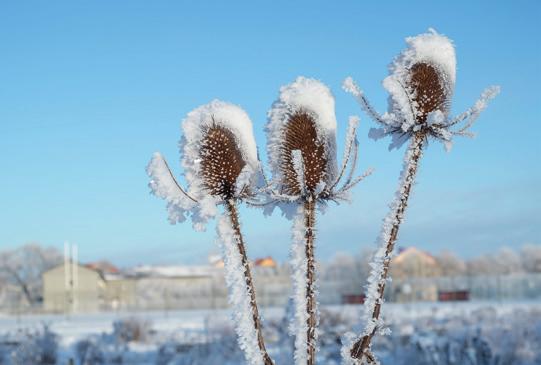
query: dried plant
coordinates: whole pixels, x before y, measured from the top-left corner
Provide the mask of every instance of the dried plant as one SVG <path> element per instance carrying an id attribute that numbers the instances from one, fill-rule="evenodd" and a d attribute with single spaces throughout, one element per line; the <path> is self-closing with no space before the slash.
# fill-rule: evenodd
<path id="1" fill-rule="evenodd" d="M 296 337 L 295 342 L 295 359 L 297 364 L 315 364 L 318 316 L 317 312 L 315 259 L 314 254 L 316 211 L 316 206 L 325 206 L 329 200 L 337 201 L 346 200 L 349 190 L 365 177 L 368 173 L 357 178 L 353 178 L 358 147 L 355 132 L 358 122 L 357 118 L 351 117 L 346 143 L 344 160 L 339 172 L 336 165 L 336 121 L 334 107 L 334 99 L 328 88 L 320 82 L 315 80 L 299 77 L 295 82 L 282 88 L 279 97 L 269 113 L 268 131 L 268 152 L 273 178 L 266 186 L 265 191 L 268 195 L 267 201 L 251 201 L 251 204 L 263 206 L 270 212 L 278 205 L 288 217 L 294 217 L 292 255 L 295 315 L 291 328 Z M 345 175 L 347 179 L 339 189 L 337 186 Z M 351 168 L 346 174 L 348 164 Z"/>
<path id="2" fill-rule="evenodd" d="M 378 333 L 384 334 L 386 330 L 381 316 L 384 292 L 394 247 L 423 152 L 430 138 L 442 141 L 448 150 L 451 146 L 452 137 L 456 135 L 468 136 L 472 135 L 468 130 L 489 101 L 499 92 L 498 86 L 486 89 L 474 106 L 453 119 L 448 117 L 454 87 L 456 62 L 454 47 L 449 39 L 430 29 L 429 33 L 406 39 L 409 47 L 396 58 L 390 68 L 390 75 L 384 80 L 383 85 L 390 94 L 389 111 L 382 115 L 378 114 L 351 78 L 345 80 L 344 89 L 355 96 L 363 108 L 381 127 L 370 131 L 370 136 L 377 139 L 389 135 L 393 138 L 390 148 L 397 148 L 406 141 L 410 141 L 404 157 L 404 164 L 397 192 L 389 213 L 384 220 L 378 243 L 379 247 L 374 256 L 368 284 L 364 313 L 366 323 L 363 331 L 359 337 L 353 338 L 343 348 L 343 358 L 353 364 L 379 364 L 371 349 L 372 338 Z M 466 120 L 465 126 L 455 130 L 450 128 Z"/>
<path id="3" fill-rule="evenodd" d="M 185 220 L 186 216 L 191 216 L 195 228 L 201 230 L 208 219 L 216 215 L 218 205 L 224 205 L 224 212 L 217 227 L 219 236 L 223 245 L 224 261 L 231 305 L 235 309 L 234 318 L 240 346 L 243 350 L 249 363 L 255 365 L 269 365 L 273 363 L 266 350 L 262 334 L 262 329 L 251 272 L 244 242 L 240 227 L 237 202 L 253 197 L 260 168 L 250 119 L 244 111 L 236 106 L 218 101 L 214 101 L 192 111 L 183 122 L 184 133 L 181 143 L 183 158 L 184 175 L 189 185 L 189 190 L 183 189 L 174 177 L 166 162 L 159 154 L 155 154 L 146 171 L 151 177 L 150 186 L 154 194 L 168 201 L 169 219 L 173 222 Z"/>

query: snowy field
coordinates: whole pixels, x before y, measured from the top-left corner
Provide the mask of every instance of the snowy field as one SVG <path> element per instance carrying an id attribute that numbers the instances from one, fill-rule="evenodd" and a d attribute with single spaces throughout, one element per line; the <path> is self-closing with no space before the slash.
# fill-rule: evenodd
<path id="1" fill-rule="evenodd" d="M 229 311 L 176 311 L 171 312 L 103 313 L 71 316 L 35 315 L 17 317 L 0 316 L 1 364 L 68 364 L 71 357 L 76 364 L 142 364 L 179 365 L 196 364 L 223 365 L 244 364 L 242 354 L 237 348 Z M 537 302 L 474 302 L 470 303 L 445 303 L 387 304 L 385 315 L 392 333 L 385 337 L 379 337 L 374 346 L 384 365 L 403 364 L 497 364 L 541 364 L 541 304 Z M 318 364 L 340 364 L 340 339 L 345 332 L 359 329 L 360 306 L 335 306 L 321 308 L 322 314 L 319 341 Z M 291 364 L 293 343 L 287 332 L 286 311 L 276 308 L 263 311 L 265 330 L 271 356 L 280 364 Z"/>

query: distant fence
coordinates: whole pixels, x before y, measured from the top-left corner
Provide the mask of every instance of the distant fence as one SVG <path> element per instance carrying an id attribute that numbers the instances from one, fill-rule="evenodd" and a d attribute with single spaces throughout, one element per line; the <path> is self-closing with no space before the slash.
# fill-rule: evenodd
<path id="1" fill-rule="evenodd" d="M 391 301 L 409 301 L 422 300 L 421 297 L 425 300 L 438 300 L 438 293 L 445 292 L 467 292 L 467 295 L 470 300 L 499 300 L 522 299 L 532 299 L 541 298 L 541 273 L 516 273 L 505 275 L 491 275 L 469 276 L 419 278 L 395 279 L 390 283 L 387 293 L 387 299 Z"/>
<path id="2" fill-rule="evenodd" d="M 404 302 L 450 300 L 523 300 L 541 298 L 541 273 L 522 273 L 518 274 L 499 275 L 409 278 L 403 279 L 395 278 L 387 285 L 386 300 L 392 302 Z M 201 286 L 176 283 L 170 287 L 172 292 L 166 290 L 142 297 L 136 294 L 131 300 L 124 301 L 108 302 L 106 297 L 97 298 L 100 304 L 96 307 L 103 311 L 120 310 L 164 310 L 226 308 L 228 304 L 225 283 L 222 277 L 217 276 Z M 326 305 L 360 302 L 365 290 L 365 280 L 361 278 L 334 279 L 330 280 L 324 278 L 318 282 L 319 295 L 318 299 L 321 304 Z M 288 275 L 272 275 L 254 276 L 258 303 L 262 307 L 285 307 L 291 296 L 291 283 Z M 11 301 L 3 301 L 0 305 L 0 312 L 9 312 L 15 314 L 34 313 L 43 311 L 41 302 L 31 307 L 24 305 L 21 297 L 13 296 Z"/>

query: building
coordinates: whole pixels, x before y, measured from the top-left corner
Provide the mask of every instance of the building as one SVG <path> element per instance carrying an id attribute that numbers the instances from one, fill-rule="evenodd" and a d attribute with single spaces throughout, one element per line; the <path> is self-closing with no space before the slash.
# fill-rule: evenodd
<path id="1" fill-rule="evenodd" d="M 391 300 L 399 302 L 426 301 L 434 301 L 438 300 L 438 288 L 435 281 L 426 278 L 433 278 L 440 275 L 441 271 L 437 261 L 434 257 L 429 254 L 414 247 L 410 247 L 403 250 L 391 261 L 390 274 L 393 280 L 390 286 L 389 294 Z"/>
<path id="2" fill-rule="evenodd" d="M 54 267 L 43 273 L 43 306 L 45 311 L 56 313 L 77 312 L 81 311 L 86 312 L 98 311 L 103 307 L 105 298 L 106 288 L 106 282 L 104 277 L 101 272 L 81 265 L 76 263 L 70 263 L 69 265 L 61 264 Z"/>
<path id="3" fill-rule="evenodd" d="M 137 300 L 137 308 L 142 309 L 154 310 L 187 309 L 222 308 L 227 307 L 227 292 L 223 272 L 223 268 L 210 266 L 141 266 L 133 269 L 130 273 L 136 280 L 135 289 Z"/>
<path id="4" fill-rule="evenodd" d="M 268 257 L 256 259 L 254 262 L 254 266 L 259 267 L 270 267 L 275 268 L 277 267 L 277 263 L 276 262 L 272 257 L 268 256 Z"/>

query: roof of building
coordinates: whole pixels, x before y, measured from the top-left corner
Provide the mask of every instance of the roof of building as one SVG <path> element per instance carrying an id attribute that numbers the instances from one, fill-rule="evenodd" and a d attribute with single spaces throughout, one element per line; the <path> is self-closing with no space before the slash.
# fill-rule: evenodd
<path id="1" fill-rule="evenodd" d="M 437 265 L 436 259 L 430 254 L 415 247 L 409 247 L 402 250 L 393 260 L 393 264 L 398 264 L 405 261 L 410 258 L 414 257 L 418 257 L 422 259 L 426 263 L 430 265 Z"/>
<path id="2" fill-rule="evenodd" d="M 101 271 L 80 263 L 81 262 L 78 262 L 74 264 L 80 269 L 86 270 L 97 273 L 102 280 L 106 280 L 105 279 L 103 272 Z M 63 262 L 61 263 L 56 265 L 50 268 L 42 273 L 42 276 L 48 274 L 48 273 L 58 269 L 59 267 L 64 268 L 66 264 L 67 263 Z M 68 263 L 72 264 L 71 262 Z"/>
<path id="3" fill-rule="evenodd" d="M 160 266 L 141 265 L 136 267 L 131 270 L 131 274 L 132 273 L 137 276 L 150 277 L 198 277 L 204 277 L 213 275 L 216 271 L 216 268 L 211 266 L 182 266 L 178 265 Z"/>
<path id="4" fill-rule="evenodd" d="M 270 256 L 266 256 L 268 257 L 260 258 L 256 259 L 254 263 L 256 265 L 254 266 L 265 267 L 276 267 L 277 265 L 276 261 Z"/>
<path id="5" fill-rule="evenodd" d="M 105 260 L 101 260 L 101 261 L 92 262 L 84 264 L 85 267 L 96 270 L 100 271 L 105 274 L 119 274 L 120 270 L 110 262 Z"/>

